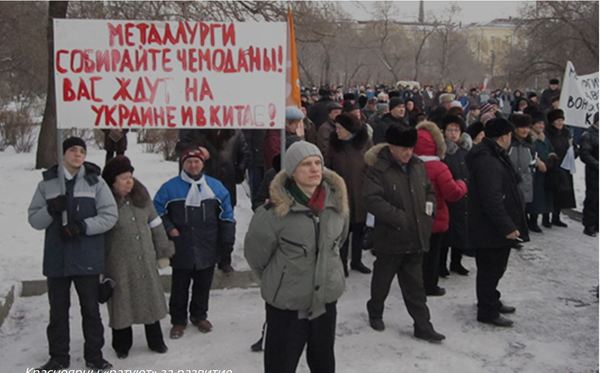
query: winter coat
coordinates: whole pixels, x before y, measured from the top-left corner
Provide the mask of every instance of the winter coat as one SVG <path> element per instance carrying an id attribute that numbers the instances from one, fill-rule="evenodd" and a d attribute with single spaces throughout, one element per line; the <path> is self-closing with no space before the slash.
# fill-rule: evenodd
<path id="1" fill-rule="evenodd" d="M 265 156 L 265 163 L 268 167 L 267 169 L 273 167 L 274 160 L 276 155 L 281 154 L 281 130 L 277 129 L 278 130 L 267 130 L 267 134 L 265 140 L 264 146 Z M 300 141 L 303 139 L 295 134 L 286 131 L 285 145 L 286 149 L 290 147 L 294 142 Z"/>
<path id="2" fill-rule="evenodd" d="M 175 253 L 171 261 L 171 266 L 175 269 L 193 269 L 200 270 L 214 266 L 220 255 L 219 248 L 228 253 L 233 246 L 235 238 L 235 222 L 229 193 L 221 182 L 209 176 L 204 176 L 208 190 L 201 191 L 204 197 L 199 207 L 185 206 L 185 201 L 191 185 L 177 175 L 162 185 L 154 197 L 154 207 L 161 218 L 167 232 L 176 227 L 181 236 L 169 238 L 175 243 Z"/>
<path id="3" fill-rule="evenodd" d="M 304 311 L 309 319 L 314 319 L 325 313 L 325 304 L 336 301 L 343 293 L 345 286 L 345 278 L 339 251 L 347 236 L 349 223 L 347 193 L 343 179 L 332 171 L 325 169 L 323 173 L 323 185 L 326 191 L 325 207 L 316 217 L 309 208 L 295 201 L 285 186 L 291 181 L 283 171 L 278 173 L 270 185 L 270 203 L 259 207 L 252 218 L 245 238 L 244 253 L 249 266 L 257 273 L 261 281 L 261 296 L 268 304 L 283 310 Z"/>
<path id="4" fill-rule="evenodd" d="M 585 165 L 585 174 L 586 190 L 598 192 L 599 173 L 598 169 L 599 143 L 599 130 L 597 126 L 593 125 L 582 134 L 580 141 L 580 157 Z"/>
<path id="5" fill-rule="evenodd" d="M 163 289 L 157 268 L 157 259 L 168 258 L 174 254 L 173 244 L 168 239 L 161 219 L 156 212 L 146 188 L 136 179 L 134 186 L 128 197 L 118 199 L 118 207 L 119 217 L 115 226 L 107 233 L 106 242 L 106 262 L 105 275 L 115 281 L 114 293 L 108 302 L 109 322 L 110 327 L 114 329 L 122 329 L 135 324 L 151 324 L 165 317 L 167 313 L 167 309 Z"/>
<path id="6" fill-rule="evenodd" d="M 455 180 L 447 165 L 441 160 L 445 158 L 446 146 L 442 133 L 435 123 L 426 121 L 419 124 L 416 128 L 419 132 L 417 144 L 414 148 L 414 152 L 425 164 L 427 175 L 435 191 L 436 197 L 436 207 L 432 229 L 432 233 L 439 233 L 446 232 L 449 227 L 449 212 L 446 202 L 456 202 L 463 198 L 467 192 L 467 186 L 463 180 Z"/>
<path id="7" fill-rule="evenodd" d="M 450 217 L 448 232 L 446 236 L 446 245 L 451 247 L 462 248 L 468 247 L 468 193 L 465 196 L 456 202 L 447 202 Z M 444 161 L 450 170 L 452 177 L 456 180 L 461 180 L 468 184 L 469 175 L 466 163 L 466 157 L 469 151 L 472 147 L 472 140 L 468 134 L 463 133 L 457 143 L 446 140 L 447 149 Z"/>
<path id="8" fill-rule="evenodd" d="M 213 163 L 213 168 L 212 172 L 206 172 L 207 175 L 215 178 L 222 182 L 229 192 L 231 199 L 232 206 L 236 206 L 237 200 L 236 185 L 243 182 L 246 170 L 251 160 L 251 152 L 240 130 L 220 130 L 216 131 L 212 130 L 209 139 L 215 147 L 217 154 L 211 154 L 211 159 Z"/>
<path id="9" fill-rule="evenodd" d="M 368 166 L 363 186 L 363 193 L 368 212 L 374 215 L 375 219 L 374 238 L 374 250 L 381 253 L 392 254 L 421 253 L 429 250 L 429 240 L 433 222 L 433 217 L 426 214 L 426 203 L 430 202 L 435 212 L 435 192 L 429 181 L 425 167 L 423 162 L 414 155 L 404 167 L 395 160 L 390 152 L 388 145 L 384 143 L 375 146 L 365 153 L 365 162 Z"/>
<path id="10" fill-rule="evenodd" d="M 264 154 L 263 150 L 266 130 L 251 129 L 253 130 L 241 130 L 244 136 L 249 150 L 250 158 L 248 165 L 248 167 L 265 167 Z"/>
<path id="11" fill-rule="evenodd" d="M 557 156 L 557 164 L 547 176 L 549 182 L 552 188 L 554 201 L 554 209 L 575 208 L 576 206 L 573 183 L 573 177 L 570 172 L 560 167 L 564 159 L 569 147 L 573 145 L 572 137 L 569 129 L 565 126 L 560 130 L 552 125 L 546 126 L 546 134 L 552 145 Z"/>
<path id="12" fill-rule="evenodd" d="M 544 174 L 535 168 L 533 178 L 533 198 L 532 202 L 526 205 L 527 212 L 533 214 L 541 214 L 548 213 L 553 211 L 553 196 L 550 184 L 547 180 L 548 175 L 551 173 L 553 168 L 558 166 L 556 163 L 556 155 L 551 143 L 544 133 L 537 135 L 532 131 L 531 136 L 535 153 L 538 159 L 545 163 L 547 170 Z"/>
<path id="13" fill-rule="evenodd" d="M 60 184 L 58 178 L 58 167 L 54 166 L 42 173 L 44 179 L 38 184 L 28 210 L 28 221 L 32 228 L 45 231 L 43 267 L 43 274 L 47 277 L 61 277 L 91 275 L 101 274 L 104 270 L 105 259 L 104 234 L 114 226 L 117 220 L 117 206 L 109 187 L 100 176 L 100 168 L 93 163 L 85 162 L 74 177 L 66 182 L 67 213 L 69 222 L 83 222 L 86 231 L 78 237 L 66 240 L 60 237 L 61 218 L 55 218 L 48 213 L 46 201 L 54 198 L 60 195 Z"/>
<path id="14" fill-rule="evenodd" d="M 310 120 L 317 126 L 318 130 L 324 122 L 328 121 L 329 111 L 329 106 L 333 101 L 329 97 L 325 97 L 320 99 L 315 103 L 308 108 L 307 115 Z"/>
<path id="15" fill-rule="evenodd" d="M 505 151 L 493 140 L 485 137 L 480 144 L 475 145 L 467 155 L 466 161 L 469 172 L 468 227 L 469 243 L 473 249 L 489 249 L 507 247 L 514 245 L 513 241 L 507 239 L 506 236 L 516 230 L 520 231 L 521 239 L 528 241 L 528 230 L 522 196 L 518 188 L 519 177 Z"/>
<path id="16" fill-rule="evenodd" d="M 103 130 L 104 136 L 104 148 L 107 152 L 111 152 L 124 153 L 127 149 L 127 133 L 130 131 L 127 129 L 122 129 L 122 135 L 116 142 L 111 136 L 111 130 L 107 129 Z"/>
<path id="17" fill-rule="evenodd" d="M 405 120 L 405 118 L 397 118 L 391 115 L 391 113 L 387 113 L 380 117 L 375 118 L 372 123 L 373 131 L 373 142 L 375 145 L 386 142 L 385 135 L 386 132 L 389 127 L 394 124 L 400 124 L 408 128 L 409 128 L 408 124 Z"/>
<path id="18" fill-rule="evenodd" d="M 364 153 L 373 145 L 368 135 L 367 129 L 364 125 L 355 135 L 350 141 L 341 141 L 334 132 L 330 139 L 330 145 L 327 158 L 325 160 L 325 165 L 343 178 L 347 187 L 350 212 L 350 220 L 352 224 L 365 223 L 367 213 L 362 194 L 363 180 L 363 176 L 366 166 L 364 162 Z"/>
<path id="19" fill-rule="evenodd" d="M 530 203 L 533 199 L 533 173 L 535 169 L 533 142 L 529 136 L 525 139 L 519 139 L 513 136 L 511 145 L 508 151 L 508 155 L 516 172 L 520 175 L 519 189 L 523 193 L 524 203 Z"/>
<path id="20" fill-rule="evenodd" d="M 330 120 L 327 120 L 319 126 L 317 136 L 317 145 L 321 152 L 324 158 L 327 158 L 330 143 L 330 139 L 335 131 L 335 123 Z"/>
<path id="21" fill-rule="evenodd" d="M 581 160 L 586 166 L 586 174 L 595 172 L 597 176 L 598 172 L 599 142 L 599 131 L 598 127 L 593 125 L 586 129 L 582 135 L 580 139 L 580 148 L 579 153 Z"/>
<path id="22" fill-rule="evenodd" d="M 315 145 L 317 144 L 317 129 L 315 124 L 307 117 L 305 117 L 303 121 L 304 127 L 304 140 L 311 143 Z"/>
<path id="23" fill-rule="evenodd" d="M 561 89 L 554 90 L 554 91 L 548 88 L 542 92 L 539 105 L 540 109 L 543 113 L 546 113 L 552 109 L 552 100 L 554 97 L 559 98 L 561 93 Z"/>

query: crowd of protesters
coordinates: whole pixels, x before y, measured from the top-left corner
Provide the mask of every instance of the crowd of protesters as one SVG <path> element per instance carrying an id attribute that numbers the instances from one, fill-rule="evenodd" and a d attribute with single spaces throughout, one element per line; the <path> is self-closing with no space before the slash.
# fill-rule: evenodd
<path id="1" fill-rule="evenodd" d="M 152 199 L 142 183 L 133 177 L 134 167 L 126 155 L 126 134 L 107 131 L 107 162 L 102 173 L 99 167 L 85 161 L 86 143 L 75 136 L 64 141 L 62 171 L 57 165 L 45 171 L 29 208 L 29 222 L 34 228 L 46 231 L 43 266 L 48 282 L 50 317 L 47 331 L 50 359 L 40 370 L 58 371 L 69 367 L 69 326 L 70 286 L 74 283 L 81 304 L 86 364 L 91 369 L 108 369 L 112 366 L 102 355 L 104 339 L 98 303 L 107 301 L 113 348 L 119 358 L 126 358 L 132 345 L 132 324 L 144 324 L 149 349 L 158 353 L 167 352 L 159 320 L 170 314 L 170 339 L 183 338 L 188 321 L 204 334 L 214 329 L 208 318 L 209 294 L 215 267 L 228 274 L 235 270 L 230 262 L 235 238 L 236 185 L 248 181 L 254 213 L 244 241 L 244 256 L 261 281 L 261 294 L 266 304 L 265 336 L 252 349 L 264 351 L 265 372 L 294 372 L 304 347 L 311 372 L 335 372 L 334 347 L 337 305 L 351 271 L 372 276 L 369 298 L 366 302 L 370 326 L 377 331 L 385 330 L 383 312 L 392 281 L 397 276 L 408 313 L 414 320 L 414 337 L 437 343 L 446 338 L 433 328 L 426 297 L 446 295 L 438 283 L 439 277 L 470 274 L 461 261 L 464 254 L 476 257 L 477 321 L 499 327 L 510 327 L 513 321 L 502 315 L 514 313 L 516 308 L 501 302 L 498 288 L 511 252 L 545 230 L 567 227 L 561 217 L 562 210 L 575 207 L 573 183 L 574 163 L 578 155 L 585 164 L 586 194 L 583 216 L 584 234 L 595 237 L 598 231 L 598 118 L 575 142 L 559 107 L 560 83 L 554 78 L 543 93 L 501 90 L 491 91 L 407 87 L 361 86 L 350 89 L 330 88 L 303 90 L 301 107 L 288 106 L 285 113 L 285 130 L 179 130 L 179 173 L 164 183 Z M 167 308 L 157 270 L 170 265 L 173 270 L 170 297 Z M 373 269 L 362 262 L 367 249 L 375 255 Z"/>

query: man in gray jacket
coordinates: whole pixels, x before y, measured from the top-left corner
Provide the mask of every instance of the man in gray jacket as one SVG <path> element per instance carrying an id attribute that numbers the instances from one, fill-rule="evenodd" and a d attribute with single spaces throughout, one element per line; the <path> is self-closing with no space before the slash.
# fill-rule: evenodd
<path id="1" fill-rule="evenodd" d="M 116 223 L 118 214 L 116 203 L 110 189 L 100 176 L 100 168 L 92 163 L 85 162 L 86 152 L 86 144 L 81 138 L 71 137 L 63 141 L 64 165 L 52 167 L 43 173 L 43 179 L 38 185 L 28 210 L 29 223 L 34 229 L 45 230 L 43 273 L 47 278 L 48 293 L 50 308 L 50 319 L 47 330 L 50 358 L 39 370 L 52 372 L 68 368 L 70 362 L 69 349 L 69 315 L 71 283 L 74 283 L 79 299 L 83 321 L 84 345 L 84 356 L 88 369 L 109 369 L 113 366 L 104 359 L 101 350 L 104 344 L 103 327 L 99 310 L 99 276 L 104 270 L 104 233 L 110 230 Z M 64 167 L 66 193 L 61 195 L 58 167 Z M 67 216 L 67 224 L 62 224 L 62 216 L 65 211 Z"/>
<path id="2" fill-rule="evenodd" d="M 423 253 L 429 250 L 429 242 L 433 221 L 432 215 L 435 210 L 435 192 L 428 179 L 423 161 L 413 155 L 413 149 L 417 141 L 417 130 L 408 128 L 401 124 L 392 124 L 385 133 L 386 143 L 377 145 L 365 154 L 365 160 L 368 167 L 363 186 L 363 191 L 368 212 L 375 216 L 374 242 L 374 252 L 376 256 L 371 285 L 371 298 L 367 304 L 370 325 L 374 330 L 383 331 L 385 327 L 383 320 L 384 303 L 393 280 L 397 276 L 402 292 L 405 305 L 414 322 L 414 337 L 432 342 L 440 342 L 446 337 L 436 332 L 430 321 L 430 313 L 426 303 L 426 295 L 423 282 L 422 269 Z"/>
<path id="3" fill-rule="evenodd" d="M 275 176 L 270 187 L 270 202 L 258 208 L 253 216 L 245 238 L 244 251 L 249 265 L 258 275 L 261 281 L 261 294 L 266 303 L 267 324 L 264 363 L 266 373 L 294 373 L 303 350 L 307 346 L 307 360 L 311 373 L 335 373 L 334 345 L 336 320 L 336 302 L 344 291 L 345 281 L 339 250 L 348 234 L 349 212 L 346 187 L 343 179 L 334 172 L 323 168 L 323 156 L 316 146 L 303 140 L 293 144 L 285 154 L 284 169 Z"/>

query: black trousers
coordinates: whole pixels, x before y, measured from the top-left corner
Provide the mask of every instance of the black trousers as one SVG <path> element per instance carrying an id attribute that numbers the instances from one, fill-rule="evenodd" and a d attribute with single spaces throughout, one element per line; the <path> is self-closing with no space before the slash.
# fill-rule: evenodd
<path id="1" fill-rule="evenodd" d="M 351 264 L 356 264 L 361 263 L 362 259 L 363 240 L 364 232 L 364 223 L 356 223 L 350 225 L 349 233 L 348 234 L 348 238 L 340 249 L 340 256 L 343 264 L 346 266 L 348 258 L 350 241 L 351 243 Z"/>
<path id="2" fill-rule="evenodd" d="M 188 311 L 189 289 L 192 282 L 192 291 L 191 302 L 189 302 L 189 315 L 192 320 L 203 320 L 207 318 L 209 294 L 212 283 L 214 271 L 214 266 L 202 270 L 188 269 L 173 269 L 172 274 L 172 279 L 171 292 L 169 304 L 172 325 L 187 325 L 188 315 Z"/>
<path id="3" fill-rule="evenodd" d="M 218 267 L 221 268 L 227 265 L 231 265 L 232 261 L 231 255 L 233 251 L 233 246 L 232 246 L 228 248 L 223 248 L 219 249 L 220 254 L 219 259 Z"/>
<path id="4" fill-rule="evenodd" d="M 266 303 L 266 317 L 267 321 L 264 360 L 265 373 L 295 373 L 301 355 L 306 344 L 306 358 L 311 373 L 335 373 L 334 343 L 337 311 L 335 302 L 326 305 L 326 313 L 312 320 L 298 318 L 298 311 L 281 310 Z"/>
<path id="5" fill-rule="evenodd" d="M 112 346 L 114 350 L 120 353 L 127 353 L 132 346 L 133 341 L 132 336 L 132 326 L 121 329 L 112 329 Z M 144 325 L 147 344 L 150 349 L 157 349 L 163 346 L 164 342 L 161 328 L 159 320 L 154 323 Z"/>
<path id="6" fill-rule="evenodd" d="M 476 262 L 477 268 L 476 287 L 476 291 L 478 302 L 478 319 L 487 320 L 491 320 L 500 316 L 498 311 L 502 304 L 500 300 L 501 294 L 497 289 L 498 284 L 506 269 L 511 248 L 509 247 L 486 249 L 480 249 L 476 250 Z"/>
<path id="7" fill-rule="evenodd" d="M 385 301 L 388 295 L 394 277 L 397 276 L 407 311 L 413 319 L 415 327 L 424 329 L 430 327 L 430 313 L 426 303 L 426 297 L 423 285 L 422 265 L 423 253 L 397 255 L 385 254 L 375 252 L 376 258 L 374 265 L 371 283 L 371 298 L 367 303 L 367 307 L 370 318 L 381 319 L 383 315 Z"/>
<path id="8" fill-rule="evenodd" d="M 448 252 L 450 252 L 450 267 L 461 264 L 463 251 L 461 248 L 451 247 L 442 245 L 440 252 L 440 257 L 439 266 L 440 272 L 444 268 L 448 269 L 447 264 L 447 260 Z"/>
<path id="9" fill-rule="evenodd" d="M 64 364 L 68 365 L 70 361 L 69 348 L 70 340 L 69 317 L 71 283 L 74 283 L 79 299 L 84 339 L 84 357 L 86 361 L 96 362 L 103 358 L 102 349 L 104 344 L 103 327 L 99 307 L 98 299 L 99 275 L 87 275 L 89 276 L 47 277 L 48 295 L 50 310 L 50 319 L 47 329 L 47 336 L 49 344 L 49 353 L 51 358 Z"/>
<path id="10" fill-rule="evenodd" d="M 583 218 L 582 222 L 585 227 L 589 227 L 598 228 L 599 220 L 599 205 L 598 192 L 599 194 L 598 185 L 598 172 L 588 172 L 586 169 L 585 178 L 586 182 L 586 186 L 585 197 L 583 205 Z"/>
<path id="11" fill-rule="evenodd" d="M 423 259 L 423 282 L 426 292 L 432 292 L 438 287 L 440 260 L 440 252 L 445 233 L 445 232 L 441 233 L 432 233 L 430 237 L 430 246 L 429 251 L 424 254 Z"/>

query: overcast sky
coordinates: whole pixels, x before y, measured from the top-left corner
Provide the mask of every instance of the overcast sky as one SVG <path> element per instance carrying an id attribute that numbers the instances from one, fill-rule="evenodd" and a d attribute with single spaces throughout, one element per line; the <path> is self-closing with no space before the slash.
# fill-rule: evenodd
<path id="1" fill-rule="evenodd" d="M 471 22 L 485 23 L 497 18 L 508 18 L 510 15 L 514 17 L 519 15 L 519 9 L 526 1 L 455 1 L 461 9 L 460 13 L 457 17 L 457 21 L 461 21 L 464 23 L 473 23 Z M 374 1 L 341 1 L 340 4 L 344 10 L 351 14 L 355 19 L 362 20 L 372 19 L 372 17 L 368 12 L 373 6 Z M 418 17 L 419 7 L 419 1 L 394 1 L 398 10 L 399 15 L 397 18 L 404 21 L 416 21 Z M 429 1 L 425 0 L 424 4 L 426 19 L 428 14 L 433 14 L 439 17 L 443 16 L 444 11 L 449 7 L 450 2 L 446 1 Z"/>

